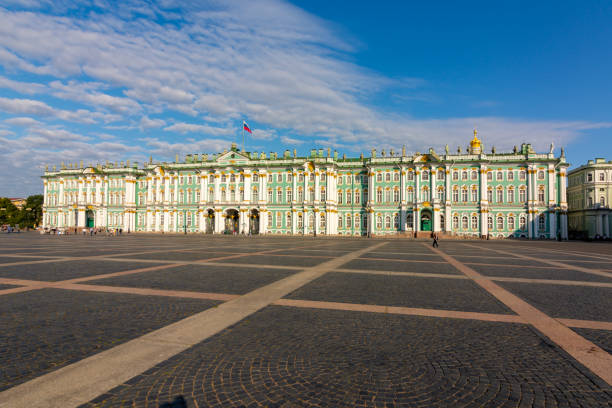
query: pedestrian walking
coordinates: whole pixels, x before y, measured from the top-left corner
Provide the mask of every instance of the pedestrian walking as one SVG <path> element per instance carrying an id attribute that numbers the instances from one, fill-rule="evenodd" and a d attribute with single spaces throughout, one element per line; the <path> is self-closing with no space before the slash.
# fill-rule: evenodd
<path id="1" fill-rule="evenodd" d="M 435 233 L 433 235 L 433 247 L 437 248 L 438 246 L 438 235 L 439 234 Z"/>

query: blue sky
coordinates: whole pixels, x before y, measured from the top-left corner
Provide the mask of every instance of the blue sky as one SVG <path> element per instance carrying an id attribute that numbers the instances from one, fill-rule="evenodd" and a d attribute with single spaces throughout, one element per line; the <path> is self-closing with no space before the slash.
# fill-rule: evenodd
<path id="1" fill-rule="evenodd" d="M 240 140 L 242 119 L 246 119 L 255 133 L 247 141 L 247 150 L 270 152 L 296 148 L 302 153 L 314 147 L 330 147 L 351 156 L 375 147 L 400 149 L 403 144 L 411 152 L 466 145 L 476 126 L 487 150 L 494 146 L 500 151 L 527 141 L 546 152 L 551 144 L 565 146 L 568 160 L 576 166 L 595 156 L 612 159 L 612 118 L 610 112 L 612 89 L 612 4 L 605 1 L 424 2 L 402 1 L 373 2 L 304 0 L 206 1 L 194 2 L 177 0 L 108 2 L 104 0 L 7 0 L 0 9 L 0 196 L 23 196 L 41 191 L 40 175 L 45 165 L 84 160 L 86 164 L 109 161 L 173 160 L 176 154 L 217 152 Z"/>

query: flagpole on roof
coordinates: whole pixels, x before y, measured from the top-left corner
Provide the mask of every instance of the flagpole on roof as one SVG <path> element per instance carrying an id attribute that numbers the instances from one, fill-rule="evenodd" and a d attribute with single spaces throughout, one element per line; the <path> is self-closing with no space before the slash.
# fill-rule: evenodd
<path id="1" fill-rule="evenodd" d="M 244 130 L 245 124 L 246 123 L 243 119 L 242 133 L 243 137 L 243 153 L 245 153 L 245 128 Z"/>

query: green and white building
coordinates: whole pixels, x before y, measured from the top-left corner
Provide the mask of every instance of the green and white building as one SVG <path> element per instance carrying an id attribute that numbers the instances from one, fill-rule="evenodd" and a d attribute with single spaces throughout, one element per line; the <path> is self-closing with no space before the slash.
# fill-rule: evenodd
<path id="1" fill-rule="evenodd" d="M 240 151 L 235 145 L 220 154 L 189 154 L 183 162 L 163 163 L 101 165 L 88 167 L 63 165 L 44 174 L 44 226 L 49 228 L 78 227 L 122 228 L 127 231 L 213 233 L 364 235 L 406 234 L 438 232 L 445 235 L 472 237 L 488 236 L 493 238 L 516 237 L 555 239 L 567 237 L 566 172 L 568 165 L 562 152 L 559 158 L 552 153 L 535 153 L 530 144 L 524 144 L 510 152 L 486 154 L 475 133 L 466 152 L 438 153 L 431 149 L 426 154 L 373 150 L 366 156 L 347 158 L 329 150 L 311 150 L 307 157 L 298 157 L 295 151 L 282 154 Z"/>
<path id="2" fill-rule="evenodd" d="M 607 161 L 601 157 L 594 160 L 589 160 L 586 164 L 572 170 L 568 173 L 568 200 L 569 208 L 568 215 L 570 236 L 578 238 L 597 238 L 595 237 L 609 238 L 612 227 L 612 210 L 610 205 L 612 198 L 612 161 Z"/>

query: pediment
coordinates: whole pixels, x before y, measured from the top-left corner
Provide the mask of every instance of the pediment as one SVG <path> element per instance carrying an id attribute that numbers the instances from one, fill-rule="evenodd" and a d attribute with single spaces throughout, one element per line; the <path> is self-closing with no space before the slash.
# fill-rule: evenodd
<path id="1" fill-rule="evenodd" d="M 220 155 L 216 160 L 217 163 L 224 164 L 234 164 L 245 163 L 249 161 L 249 157 L 247 157 L 244 153 L 232 150 Z"/>

